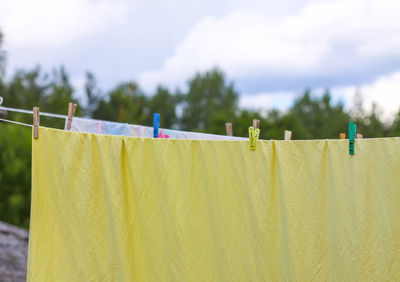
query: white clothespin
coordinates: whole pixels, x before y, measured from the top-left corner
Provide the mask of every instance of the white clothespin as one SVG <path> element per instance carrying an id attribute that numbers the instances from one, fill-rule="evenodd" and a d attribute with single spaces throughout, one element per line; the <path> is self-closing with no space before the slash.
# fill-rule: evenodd
<path id="1" fill-rule="evenodd" d="M 291 140 L 291 138 L 292 132 L 287 130 L 285 130 L 284 135 L 284 140 Z"/>

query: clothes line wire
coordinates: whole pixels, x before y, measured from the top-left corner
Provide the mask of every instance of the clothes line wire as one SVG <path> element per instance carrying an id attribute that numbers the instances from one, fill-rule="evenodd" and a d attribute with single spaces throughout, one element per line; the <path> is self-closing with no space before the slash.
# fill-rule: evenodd
<path id="1" fill-rule="evenodd" d="M 27 110 L 15 108 L 0 106 L 0 110 L 6 110 L 6 111 L 22 113 L 27 114 L 33 114 L 33 111 L 31 110 Z M 57 118 L 61 118 L 64 119 L 68 117 L 65 115 L 50 113 L 44 112 L 40 112 L 40 116 L 45 116 Z"/>
<path id="2" fill-rule="evenodd" d="M 20 125 L 26 126 L 28 127 L 32 127 L 33 125 L 20 122 L 9 120 L 1 118 L 0 117 L 0 121 L 2 121 L 15 124 Z"/>

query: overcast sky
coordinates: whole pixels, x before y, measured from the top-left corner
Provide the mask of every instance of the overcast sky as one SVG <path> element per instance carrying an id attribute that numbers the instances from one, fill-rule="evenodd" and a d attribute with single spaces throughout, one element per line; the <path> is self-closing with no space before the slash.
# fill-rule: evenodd
<path id="1" fill-rule="evenodd" d="M 183 86 L 196 71 L 203 71 L 219 65 L 241 94 L 241 106 L 286 109 L 307 86 L 318 91 L 330 87 L 336 100 L 342 100 L 350 107 L 355 89 L 359 88 L 368 107 L 375 100 L 388 114 L 397 111 L 400 105 L 400 0 L 338 0 L 316 1 L 294 0 L 259 0 L 206 0 L 198 1 L 176 0 L 100 0 L 2 0 L 0 7 L 0 28 L 4 34 L 4 48 L 7 53 L 7 75 L 11 75 L 18 69 L 27 69 L 39 64 L 47 70 L 64 64 L 76 89 L 82 92 L 85 72 L 89 70 L 95 74 L 104 92 L 120 82 L 134 80 L 150 94 L 159 83 L 172 89 Z"/>

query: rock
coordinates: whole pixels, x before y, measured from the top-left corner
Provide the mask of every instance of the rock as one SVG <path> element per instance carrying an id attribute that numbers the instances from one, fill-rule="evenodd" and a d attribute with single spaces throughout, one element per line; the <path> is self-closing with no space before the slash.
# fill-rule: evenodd
<path id="1" fill-rule="evenodd" d="M 28 246 L 28 233 L 26 230 L 7 224 L 3 222 L 0 222 L 0 282 L 13 282 L 26 281 L 27 258 Z"/>

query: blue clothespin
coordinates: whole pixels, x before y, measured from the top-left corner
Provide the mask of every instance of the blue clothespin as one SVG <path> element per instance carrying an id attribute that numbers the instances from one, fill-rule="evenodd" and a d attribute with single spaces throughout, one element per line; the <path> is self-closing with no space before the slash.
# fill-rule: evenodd
<path id="1" fill-rule="evenodd" d="M 160 114 L 158 113 L 154 113 L 153 116 L 153 128 L 154 126 L 153 136 L 154 138 L 158 138 L 158 133 L 160 125 Z"/>
<path id="2" fill-rule="evenodd" d="M 354 149 L 355 140 L 356 136 L 356 124 L 350 121 L 349 124 L 349 153 L 350 155 L 354 155 L 355 150 Z"/>

